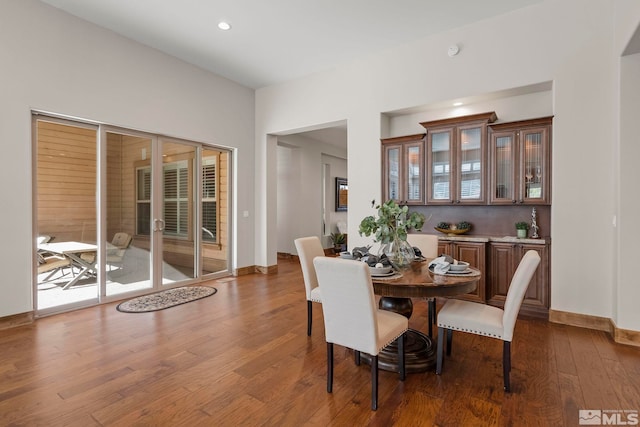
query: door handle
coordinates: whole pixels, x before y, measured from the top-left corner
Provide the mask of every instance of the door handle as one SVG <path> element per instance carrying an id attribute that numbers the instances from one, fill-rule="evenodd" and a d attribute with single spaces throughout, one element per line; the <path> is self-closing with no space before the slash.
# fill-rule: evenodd
<path id="1" fill-rule="evenodd" d="M 164 231 L 165 227 L 165 221 L 161 219 L 154 219 L 154 231 Z"/>

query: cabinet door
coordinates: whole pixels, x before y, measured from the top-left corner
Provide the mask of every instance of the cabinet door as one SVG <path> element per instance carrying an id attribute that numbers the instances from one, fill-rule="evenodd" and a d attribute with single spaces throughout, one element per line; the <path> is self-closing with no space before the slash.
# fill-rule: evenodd
<path id="1" fill-rule="evenodd" d="M 401 164 L 402 156 L 402 144 L 396 145 L 383 145 L 383 177 L 384 181 L 383 186 L 383 200 L 393 200 L 397 202 L 401 202 L 401 180 L 403 173 Z"/>
<path id="2" fill-rule="evenodd" d="M 424 173 L 423 169 L 424 161 L 424 141 L 420 141 L 412 143 L 408 143 L 404 145 L 403 150 L 404 159 L 403 164 L 404 179 L 403 200 L 403 204 L 409 204 L 420 205 L 424 204 L 425 199 L 424 194 Z"/>
<path id="3" fill-rule="evenodd" d="M 428 135 L 427 155 L 428 157 L 427 166 L 429 173 L 428 204 L 449 204 L 453 202 L 455 188 L 452 182 L 453 138 L 453 128 L 444 128 L 442 129 L 429 130 Z"/>
<path id="4" fill-rule="evenodd" d="M 529 250 L 534 250 L 540 255 L 541 261 L 529 285 L 523 301 L 523 311 L 532 314 L 548 314 L 549 302 L 549 275 L 547 246 L 535 244 L 520 244 L 519 260 Z"/>
<path id="5" fill-rule="evenodd" d="M 492 132 L 490 140 L 490 161 L 491 167 L 490 176 L 489 199 L 491 204 L 516 204 L 520 188 L 518 178 L 517 158 L 516 131 L 504 131 L 502 132 Z"/>
<path id="6" fill-rule="evenodd" d="M 485 139 L 486 126 L 483 124 L 475 124 L 473 125 L 459 126 L 457 129 L 457 136 L 455 145 L 456 151 L 456 162 L 454 165 L 456 193 L 453 199 L 454 203 L 476 204 L 485 202 L 485 195 L 484 180 L 486 165 L 486 146 Z"/>
<path id="7" fill-rule="evenodd" d="M 523 203 L 532 204 L 547 204 L 550 199 L 548 195 L 550 187 L 549 178 L 550 174 L 548 161 L 549 133 L 548 127 L 540 127 L 538 128 L 524 129 L 519 132 L 519 136 L 522 168 L 520 182 Z"/>
<path id="8" fill-rule="evenodd" d="M 490 260 L 489 265 L 489 287 L 487 299 L 489 304 L 495 305 L 503 307 L 505 302 L 510 283 L 514 273 L 514 266 L 516 263 L 516 245 L 509 243 L 491 243 L 489 256 Z"/>
<path id="9" fill-rule="evenodd" d="M 453 252 L 452 256 L 459 261 L 464 261 L 469 263 L 471 267 L 481 270 L 482 276 L 478 283 L 476 290 L 460 297 L 460 298 L 478 302 L 485 302 L 485 282 L 485 243 L 469 242 L 456 242 L 452 244 L 453 248 Z"/>
<path id="10" fill-rule="evenodd" d="M 506 299 L 510 284 L 516 269 L 523 255 L 529 250 L 536 250 L 541 257 L 541 261 L 527 289 L 520 311 L 521 313 L 540 317 L 548 317 L 549 299 L 549 282 L 548 251 L 547 246 L 539 244 L 490 243 L 489 284 L 489 293 L 487 302 L 492 305 L 503 307 Z"/>

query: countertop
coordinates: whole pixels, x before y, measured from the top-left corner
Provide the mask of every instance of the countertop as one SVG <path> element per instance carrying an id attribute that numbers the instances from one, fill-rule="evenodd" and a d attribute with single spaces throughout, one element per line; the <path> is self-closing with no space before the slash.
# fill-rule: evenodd
<path id="1" fill-rule="evenodd" d="M 515 236 L 485 236 L 471 235 L 473 236 L 462 235 L 448 236 L 443 234 L 438 236 L 439 241 L 458 241 L 486 243 L 489 242 L 516 243 L 536 244 L 543 245 L 550 243 L 550 238 L 546 237 L 537 239 L 527 238 L 518 238 Z"/>

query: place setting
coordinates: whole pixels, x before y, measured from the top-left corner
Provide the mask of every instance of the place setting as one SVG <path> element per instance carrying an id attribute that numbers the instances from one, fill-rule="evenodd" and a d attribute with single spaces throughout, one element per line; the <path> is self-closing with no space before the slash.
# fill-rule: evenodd
<path id="1" fill-rule="evenodd" d="M 470 268 L 470 264 L 468 262 L 456 260 L 450 256 L 446 255 L 442 255 L 429 262 L 428 268 L 431 273 L 442 275 L 466 275 L 471 274 L 475 271 Z"/>

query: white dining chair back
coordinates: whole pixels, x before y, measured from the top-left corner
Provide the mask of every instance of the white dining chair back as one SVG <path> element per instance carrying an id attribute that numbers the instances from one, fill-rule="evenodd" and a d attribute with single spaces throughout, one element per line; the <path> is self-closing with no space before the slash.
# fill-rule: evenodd
<path id="1" fill-rule="evenodd" d="M 436 374 L 441 374 L 443 365 L 444 337 L 446 332 L 447 350 L 447 355 L 451 355 L 452 335 L 454 330 L 503 340 L 503 366 L 504 388 L 507 393 L 511 391 L 509 374 L 511 369 L 511 354 L 510 347 L 518 314 L 526 292 L 540 262 L 540 256 L 536 251 L 530 250 L 525 253 L 516 270 L 510 284 L 505 303 L 504 309 L 479 303 L 457 300 L 449 300 L 440 311 L 438 317 L 438 342 L 436 368 Z"/>
<path id="2" fill-rule="evenodd" d="M 327 377 L 327 392 L 332 393 L 333 375 L 333 346 L 336 344 L 352 349 L 356 352 L 356 364 L 360 361 L 360 351 L 371 355 L 371 373 L 372 379 L 371 406 L 372 410 L 377 410 L 378 388 L 378 352 L 393 342 L 397 342 L 400 379 L 405 380 L 404 335 L 408 328 L 408 319 L 402 315 L 377 308 L 368 264 L 359 261 L 325 257 L 318 257 L 313 260 L 323 300 L 322 305 L 324 318 L 328 368 Z"/>
<path id="3" fill-rule="evenodd" d="M 307 335 L 310 336 L 312 328 L 312 303 L 322 303 L 321 291 L 319 287 L 315 269 L 313 262 L 314 258 L 324 256 L 324 250 L 319 238 L 315 236 L 296 238 L 294 242 L 298 254 L 302 270 L 307 302 Z"/>
<path id="4" fill-rule="evenodd" d="M 407 235 L 407 242 L 413 247 L 417 247 L 421 252 L 423 257 L 430 259 L 438 257 L 438 236 L 434 235 L 413 233 Z"/>
<path id="5" fill-rule="evenodd" d="M 528 287 L 539 264 L 540 260 L 539 254 L 535 251 L 529 249 L 521 260 L 511 281 L 505 302 L 502 322 L 503 326 L 502 339 L 506 341 L 512 341 L 513 335 L 518 314 Z"/>
<path id="6" fill-rule="evenodd" d="M 413 247 L 417 247 L 424 258 L 431 259 L 438 257 L 438 237 L 435 235 L 421 234 L 413 233 L 407 235 L 407 242 Z M 437 323 L 437 303 L 436 298 L 427 298 L 428 306 L 427 317 L 428 333 L 429 337 L 433 337 L 433 325 Z"/>

